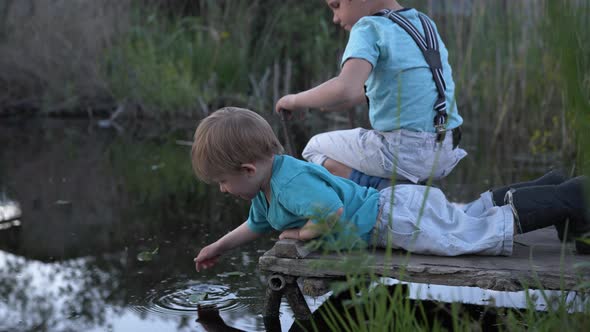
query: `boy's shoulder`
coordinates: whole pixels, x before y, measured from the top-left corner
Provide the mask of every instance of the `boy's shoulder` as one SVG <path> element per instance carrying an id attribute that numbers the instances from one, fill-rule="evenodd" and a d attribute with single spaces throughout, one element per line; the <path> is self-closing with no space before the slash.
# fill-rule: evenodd
<path id="1" fill-rule="evenodd" d="M 386 16 L 374 15 L 369 15 L 367 16 L 361 17 L 353 27 L 353 29 L 365 28 L 370 27 L 377 29 L 381 29 L 388 26 L 392 23 L 390 19 Z M 431 20 L 428 16 L 413 8 L 405 8 L 405 9 L 395 12 L 401 15 L 410 20 L 418 19 L 419 15 L 423 15 L 427 17 Z"/>
<path id="2" fill-rule="evenodd" d="M 404 8 L 404 9 L 394 12 L 400 15 L 407 19 L 414 20 L 418 20 L 420 16 L 425 17 L 432 21 L 432 19 L 426 14 L 414 8 Z M 375 15 L 371 15 L 365 16 L 360 18 L 355 25 L 360 23 L 361 24 L 381 24 L 385 22 L 389 22 L 391 21 L 387 16 L 374 14 Z"/>
<path id="3" fill-rule="evenodd" d="M 273 165 L 273 172 L 271 181 L 278 185 L 285 185 L 291 182 L 296 178 L 303 176 L 317 176 L 319 173 L 328 172 L 321 166 L 286 155 L 276 155 Z"/>
<path id="4" fill-rule="evenodd" d="M 297 174 L 306 172 L 310 172 L 311 170 L 321 166 L 302 160 L 293 157 L 288 155 L 276 155 L 273 165 L 273 175 L 276 173 L 282 176 L 286 176 L 285 172 L 292 172 L 293 174 Z"/>

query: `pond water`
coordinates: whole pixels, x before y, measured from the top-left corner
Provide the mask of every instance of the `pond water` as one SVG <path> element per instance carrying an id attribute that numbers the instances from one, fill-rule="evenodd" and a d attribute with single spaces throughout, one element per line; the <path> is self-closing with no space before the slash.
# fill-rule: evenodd
<path id="1" fill-rule="evenodd" d="M 189 158 L 189 147 L 181 143 L 192 138 L 192 128 L 178 127 L 164 131 L 137 125 L 127 127 L 124 133 L 99 127 L 91 120 L 1 119 L 0 127 L 0 206 L 8 206 L 7 202 L 17 202 L 23 216 L 8 222 L 1 222 L 0 235 L 0 330 L 21 331 L 199 331 L 236 329 L 250 331 L 265 330 L 261 314 L 267 277 L 257 270 L 258 257 L 272 246 L 277 234 L 234 251 L 222 259 L 217 267 L 201 273 L 195 272 L 192 260 L 199 249 L 239 225 L 247 216 L 248 204 L 218 192 L 217 188 L 198 183 L 192 174 Z M 440 185 L 453 200 L 466 202 L 491 186 L 535 177 L 552 167 L 568 167 L 567 163 L 546 156 L 526 158 L 526 143 L 521 150 L 495 150 L 485 154 L 477 149 L 486 142 L 467 143 L 463 144 L 471 155 Z M 524 294 L 501 294 L 482 290 L 420 285 L 412 285 L 412 297 L 487 304 L 494 298 L 498 305 L 523 306 Z M 287 331 L 293 322 L 288 306 L 284 302 L 281 308 L 281 327 Z M 198 305 L 217 309 L 208 322 L 198 321 Z M 307 299 L 312 309 L 318 307 L 324 299 Z"/>

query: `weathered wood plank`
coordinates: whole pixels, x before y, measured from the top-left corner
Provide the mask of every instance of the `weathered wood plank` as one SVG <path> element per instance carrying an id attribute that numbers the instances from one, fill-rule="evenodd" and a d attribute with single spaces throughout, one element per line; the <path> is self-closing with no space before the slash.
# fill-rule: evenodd
<path id="1" fill-rule="evenodd" d="M 304 242 L 292 239 L 278 240 L 272 249 L 274 256 L 282 258 L 288 258 L 299 259 L 304 258 L 312 252 L 306 247 Z"/>
<path id="2" fill-rule="evenodd" d="M 508 257 L 496 256 L 470 256 L 448 257 L 408 254 L 401 251 L 396 251 L 388 258 L 383 250 L 372 252 L 367 256 L 358 255 L 340 256 L 336 254 L 321 255 L 317 252 L 308 253 L 305 259 L 284 258 L 289 256 L 278 257 L 272 249 L 259 259 L 260 270 L 296 276 L 322 278 L 341 278 L 349 272 L 372 272 L 380 276 L 386 276 L 406 281 L 455 286 L 472 286 L 495 290 L 514 291 L 526 288 L 563 289 L 573 289 L 582 278 L 590 276 L 590 270 L 586 267 L 576 267 L 576 263 L 590 263 L 590 255 L 578 255 L 572 252 L 571 245 L 563 246 L 557 239 L 556 232 L 552 227 L 515 237 L 513 256 Z M 286 250 L 296 254 L 297 249 Z M 302 243 L 290 243 L 296 246 Z"/>

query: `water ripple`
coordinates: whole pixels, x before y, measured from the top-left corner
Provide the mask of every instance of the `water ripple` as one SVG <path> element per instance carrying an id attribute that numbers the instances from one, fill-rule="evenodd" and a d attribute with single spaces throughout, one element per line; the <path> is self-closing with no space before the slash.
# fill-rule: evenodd
<path id="1" fill-rule="evenodd" d="M 179 315 L 184 316 L 192 313 L 196 314 L 199 305 L 209 307 L 215 307 L 221 312 L 240 312 L 251 311 L 254 304 L 248 296 L 240 298 L 237 294 L 230 292 L 229 287 L 225 285 L 206 283 L 192 280 L 180 282 L 176 282 L 164 280 L 158 288 L 150 290 L 144 299 L 137 302 L 134 309 L 142 313 L 146 313 L 151 312 L 168 315 Z"/>

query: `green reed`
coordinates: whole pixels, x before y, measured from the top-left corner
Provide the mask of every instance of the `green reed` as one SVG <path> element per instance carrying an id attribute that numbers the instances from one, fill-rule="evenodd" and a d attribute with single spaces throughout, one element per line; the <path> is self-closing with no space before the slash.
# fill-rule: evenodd
<path id="1" fill-rule="evenodd" d="M 168 16 L 155 8 L 136 8 L 133 28 L 110 51 L 105 70 L 115 99 L 121 102 L 130 102 L 138 104 L 151 115 L 157 117 L 162 113 L 187 114 L 200 117 L 219 107 L 230 104 L 254 108 L 259 111 L 270 110 L 275 100 L 300 82 L 307 86 L 311 85 L 312 80 L 325 75 L 325 56 L 329 62 L 334 63 L 332 54 L 337 50 L 324 16 L 323 7 L 297 4 L 293 1 L 262 5 L 260 1 L 245 1 L 219 2 L 208 1 L 204 3 L 200 16 Z M 338 69 L 333 64 L 332 72 Z"/>
<path id="2" fill-rule="evenodd" d="M 276 99 L 286 93 L 307 89 L 337 74 L 347 35 L 331 22 L 331 12 L 321 1 L 196 1 L 191 3 L 179 1 L 122 2 L 118 5 L 95 3 L 91 6 L 79 7 L 65 3 L 46 6 L 37 3 L 32 13 L 21 9 L 35 2 L 26 0 L 19 2 L 7 2 L 0 28 L 0 51 L 4 55 L 0 67 L 3 81 L 12 83 L 0 95 L 0 108 L 39 109 L 58 114 L 65 110 L 72 113 L 86 114 L 94 110 L 113 110 L 118 105 L 130 104 L 147 116 L 156 119 L 184 117 L 199 118 L 218 108 L 229 104 L 248 107 L 269 116 Z M 584 132 L 574 110 L 587 111 L 588 65 L 583 55 L 588 54 L 587 5 L 584 1 L 570 0 L 557 4 L 559 17 L 548 13 L 553 3 L 549 0 L 488 2 L 460 1 L 423 1 L 401 1 L 403 5 L 416 7 L 434 18 L 448 49 L 456 83 L 456 102 L 465 120 L 465 143 L 477 162 L 490 157 L 512 156 L 504 168 L 516 168 L 528 163 L 546 166 L 577 160 L 583 146 L 578 135 Z M 315 112 L 306 123 L 297 123 L 300 144 L 317 131 L 348 127 L 347 114 L 319 114 Z M 558 27 L 548 29 L 550 17 Z M 355 114 L 361 119 L 362 107 Z M 551 50 L 560 49 L 561 55 Z"/>

